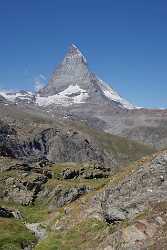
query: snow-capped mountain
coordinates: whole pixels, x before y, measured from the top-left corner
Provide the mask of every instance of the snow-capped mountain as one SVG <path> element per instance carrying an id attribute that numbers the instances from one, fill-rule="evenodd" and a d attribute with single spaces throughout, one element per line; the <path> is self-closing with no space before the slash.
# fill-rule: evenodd
<path id="1" fill-rule="evenodd" d="M 20 112 L 25 111 L 32 115 L 38 117 L 39 113 L 45 118 L 62 121 L 66 120 L 80 123 L 80 121 L 85 123 L 90 127 L 107 132 L 108 133 L 125 137 L 158 147 L 164 147 L 167 142 L 167 138 L 163 136 L 166 134 L 167 114 L 167 110 L 152 110 L 135 107 L 125 99 L 120 96 L 113 88 L 102 80 L 89 70 L 88 64 L 86 59 L 80 51 L 75 45 L 71 45 L 61 64 L 56 69 L 47 85 L 35 93 L 24 91 L 11 92 L 5 91 L 0 91 L 0 103 L 1 109 L 8 113 L 15 111 Z"/>
<path id="2" fill-rule="evenodd" d="M 0 94 L 0 96 L 4 98 L 8 101 L 11 102 L 19 103 L 20 102 L 29 103 L 27 104 L 34 103 L 35 101 L 35 95 L 31 92 L 23 91 L 25 90 L 15 92 L 11 91 L 10 92 L 6 91 L 2 91 L 1 89 Z"/>
<path id="3" fill-rule="evenodd" d="M 100 79 L 93 73 L 89 70 L 86 58 L 83 55 L 79 49 L 73 44 L 72 44 L 69 49 L 62 62 L 57 68 L 54 73 L 47 86 L 41 89 L 37 94 L 36 99 L 36 103 L 40 106 L 55 105 L 53 104 L 67 106 L 74 104 L 90 103 L 91 104 L 107 104 L 115 104 L 123 108 L 129 109 L 133 109 L 135 107 L 124 99 L 118 95 L 119 94 L 110 87 L 110 86 Z"/>
<path id="4" fill-rule="evenodd" d="M 62 62 L 56 69 L 52 76 L 47 85 L 35 93 L 24 91 L 12 92 L 0 91 L 0 96 L 4 98 L 10 102 L 18 103 L 31 104 L 37 105 L 41 107 L 54 106 L 60 106 L 67 107 L 79 105 L 79 106 L 85 103 L 88 104 L 92 104 L 109 105 L 125 109 L 132 109 L 136 108 L 133 105 L 123 98 L 107 84 L 99 78 L 93 73 L 89 69 L 88 64 L 86 59 L 78 48 L 73 43 L 69 49 Z"/>

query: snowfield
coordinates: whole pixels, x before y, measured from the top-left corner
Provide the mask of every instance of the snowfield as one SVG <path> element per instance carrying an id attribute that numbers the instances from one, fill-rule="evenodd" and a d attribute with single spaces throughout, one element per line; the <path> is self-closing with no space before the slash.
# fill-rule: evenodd
<path id="1" fill-rule="evenodd" d="M 78 85 L 70 85 L 68 88 L 57 94 L 50 96 L 46 97 L 42 97 L 39 95 L 37 95 L 36 100 L 36 104 L 38 104 L 40 106 L 48 106 L 54 104 L 58 105 L 67 106 L 74 104 L 78 104 L 85 103 L 86 100 L 89 96 L 86 90 L 81 89 Z"/>
<path id="2" fill-rule="evenodd" d="M 14 92 L 0 91 L 0 95 L 2 96 L 7 100 L 13 102 L 15 102 L 16 98 L 18 98 L 22 100 L 25 100 L 30 101 L 33 97 L 34 95 L 30 92 L 23 91 L 19 92 Z"/>
<path id="3" fill-rule="evenodd" d="M 135 106 L 133 105 L 125 99 L 123 98 L 115 91 L 102 80 L 98 78 L 98 79 L 100 82 L 100 86 L 105 96 L 109 99 L 116 102 L 121 104 L 124 108 L 129 109 L 135 109 Z"/>

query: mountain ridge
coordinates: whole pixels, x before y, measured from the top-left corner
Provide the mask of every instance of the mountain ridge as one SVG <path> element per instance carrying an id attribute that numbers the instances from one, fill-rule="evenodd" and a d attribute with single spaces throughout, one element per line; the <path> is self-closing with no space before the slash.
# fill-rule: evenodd
<path id="1" fill-rule="evenodd" d="M 23 100 L 24 102 L 36 104 L 40 106 L 58 105 L 67 106 L 74 104 L 90 103 L 99 103 L 118 106 L 122 108 L 132 109 L 136 108 L 126 100 L 119 96 L 119 94 L 115 91 L 106 83 L 89 70 L 88 64 L 86 59 L 79 49 L 76 45 L 72 44 L 66 54 L 61 64 L 58 65 L 47 85 L 35 93 L 28 92 L 24 91 L 19 91 L 15 93 L 3 93 L 1 90 L 0 95 L 9 100 L 15 102 Z"/>
<path id="2" fill-rule="evenodd" d="M 123 108 L 135 108 L 130 103 L 120 97 L 116 92 L 112 90 L 112 88 L 93 73 L 89 69 L 87 60 L 85 57 L 76 45 L 72 44 L 66 54 L 62 62 L 56 69 L 48 83 L 49 84 L 39 91 L 39 94 L 44 96 L 57 94 L 61 95 L 61 92 L 69 87 L 74 86 L 79 87 L 81 92 L 85 92 L 86 96 L 83 96 L 83 102 L 97 103 L 102 102 L 106 103 L 111 101 L 116 102 Z M 79 97 L 82 99 L 82 96 Z"/>

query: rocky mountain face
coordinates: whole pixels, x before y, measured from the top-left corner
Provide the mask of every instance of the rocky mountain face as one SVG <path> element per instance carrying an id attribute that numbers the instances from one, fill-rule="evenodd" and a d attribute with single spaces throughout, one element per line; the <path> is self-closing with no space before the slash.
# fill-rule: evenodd
<path id="1" fill-rule="evenodd" d="M 106 104 L 110 103 L 110 105 L 124 107 L 129 108 L 133 108 L 133 106 L 125 100 L 123 99 L 106 84 L 93 73 L 88 68 L 87 60 L 76 46 L 72 44 L 69 49 L 62 62 L 57 68 L 54 73 L 47 86 L 40 90 L 38 94 L 37 103 L 42 106 L 52 104 L 56 105 L 60 104 L 66 106 L 85 103 L 92 104 Z"/>
<path id="2" fill-rule="evenodd" d="M 6 123 L 0 120 L 0 155 L 5 157 L 9 157 L 21 159 L 26 159 L 38 161 L 40 159 L 46 159 L 52 162 L 78 162 L 95 161 L 98 163 L 103 165 L 105 160 L 105 154 L 102 148 L 89 136 L 89 137 L 77 131 L 71 129 L 67 130 L 59 127 L 48 128 L 36 133 L 36 134 L 28 138 L 26 133 L 21 137 L 17 130 L 12 127 Z"/>
<path id="3" fill-rule="evenodd" d="M 69 49 L 62 62 L 56 69 L 52 77 L 46 86 L 34 94 L 30 92 L 22 91 L 13 93 L 0 91 L 0 95 L 8 100 L 14 102 L 20 102 L 39 105 L 39 106 L 46 107 L 51 105 L 58 106 L 60 105 L 64 107 L 72 106 L 79 105 L 86 103 L 90 105 L 93 104 L 109 105 L 114 108 L 118 107 L 123 108 L 133 109 L 135 107 L 124 99 L 119 96 L 113 89 L 89 70 L 88 65 L 86 59 L 77 47 L 73 43 Z"/>

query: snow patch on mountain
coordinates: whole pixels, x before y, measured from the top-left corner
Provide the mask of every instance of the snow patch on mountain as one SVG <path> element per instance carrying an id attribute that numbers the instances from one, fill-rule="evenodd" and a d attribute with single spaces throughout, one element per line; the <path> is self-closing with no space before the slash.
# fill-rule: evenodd
<path id="1" fill-rule="evenodd" d="M 81 87 L 80 89 L 80 85 L 79 87 L 76 83 L 76 85 L 71 85 L 66 89 L 63 91 L 59 93 L 59 95 L 63 95 L 67 96 L 72 94 L 81 93 L 87 93 L 85 89 L 84 91 Z"/>
<path id="2" fill-rule="evenodd" d="M 109 99 L 116 102 L 121 104 L 124 108 L 129 109 L 133 109 L 136 107 L 130 103 L 125 99 L 120 96 L 119 95 L 116 91 L 115 91 L 102 80 L 101 79 L 97 79 L 99 80 L 101 84 L 101 88 L 105 96 Z"/>
<path id="3" fill-rule="evenodd" d="M 15 102 L 16 100 L 17 99 L 29 101 L 31 101 L 34 95 L 30 92 L 22 91 L 18 92 L 14 92 L 0 91 L 0 95 L 4 97 L 7 100 L 11 102 Z"/>
<path id="4" fill-rule="evenodd" d="M 68 106 L 74 104 L 78 104 L 85 103 L 86 100 L 89 96 L 87 92 L 81 88 L 76 84 L 77 85 L 71 85 L 66 89 L 59 93 L 51 96 L 45 97 L 43 97 L 39 95 L 37 95 L 36 99 L 36 103 L 40 106 L 48 106 L 52 104 L 60 105 L 64 106 Z"/>

